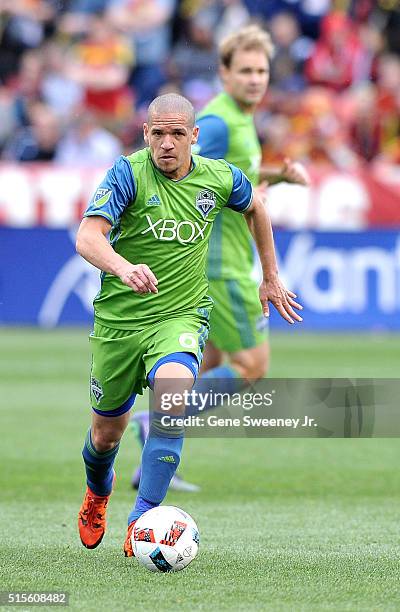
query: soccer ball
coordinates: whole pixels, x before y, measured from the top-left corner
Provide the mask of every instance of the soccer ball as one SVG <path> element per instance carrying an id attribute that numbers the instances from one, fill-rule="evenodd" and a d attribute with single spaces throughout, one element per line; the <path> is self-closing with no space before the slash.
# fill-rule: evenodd
<path id="1" fill-rule="evenodd" d="M 182 570 L 193 561 L 197 554 L 199 545 L 199 533 L 196 523 L 189 514 L 174 506 L 159 506 L 147 511 L 136 521 L 132 535 L 132 545 L 135 557 L 151 572 L 174 572 Z"/>

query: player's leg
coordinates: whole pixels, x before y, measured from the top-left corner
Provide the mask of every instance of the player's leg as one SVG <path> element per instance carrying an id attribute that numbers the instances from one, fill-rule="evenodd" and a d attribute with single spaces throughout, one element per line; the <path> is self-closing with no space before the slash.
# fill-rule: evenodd
<path id="1" fill-rule="evenodd" d="M 96 324 L 95 329 L 90 338 L 93 353 L 91 380 L 92 423 L 87 433 L 82 453 L 86 472 L 87 490 L 78 517 L 78 526 L 82 544 L 88 548 L 94 548 L 100 544 L 106 529 L 106 509 L 112 489 L 114 477 L 114 462 L 118 452 L 120 440 L 129 420 L 129 411 L 134 402 L 133 378 L 137 373 L 131 359 L 135 360 L 135 349 L 132 341 L 133 333 L 109 329 Z"/>
<path id="2" fill-rule="evenodd" d="M 180 461 L 183 442 L 184 428 L 181 424 L 175 424 L 173 418 L 184 417 L 185 407 L 184 397 L 192 388 L 198 369 L 198 364 L 194 356 L 184 352 L 170 354 L 158 361 L 149 373 L 149 382 L 154 391 L 154 409 L 151 416 L 149 434 L 144 445 L 141 461 L 141 473 L 137 496 L 134 507 L 128 517 L 128 528 L 124 546 L 124 552 L 127 557 L 133 556 L 131 537 L 135 522 L 144 512 L 159 505 L 165 497 L 171 481 L 174 476 Z M 162 410 L 163 398 L 168 398 L 175 397 L 173 406 L 166 412 Z M 183 399 L 177 401 L 179 397 Z"/>
<path id="3" fill-rule="evenodd" d="M 104 535 L 106 528 L 106 511 L 115 476 L 113 465 L 119 449 L 119 442 L 129 420 L 129 413 L 114 417 L 105 417 L 95 414 L 93 416 L 92 425 L 87 434 L 82 454 L 85 466 L 87 481 L 87 487 L 83 502 L 78 515 L 78 525 L 81 541 L 84 546 L 91 549 L 99 545 Z"/>
<path id="4" fill-rule="evenodd" d="M 128 519 L 128 528 L 124 546 L 125 556 L 132 556 L 131 535 L 134 523 L 145 511 L 160 504 L 166 495 L 169 484 L 179 464 L 183 441 L 184 427 L 178 423 L 165 422 L 165 417 L 183 416 L 185 412 L 185 398 L 195 382 L 202 359 L 202 354 L 209 330 L 206 309 L 198 309 L 191 315 L 162 323 L 154 329 L 148 343 L 149 349 L 143 358 L 146 368 L 148 384 L 154 391 L 154 409 L 151 416 L 150 431 L 142 453 L 142 468 L 137 499 Z M 174 400 L 166 412 L 165 400 L 173 396 Z"/>
<path id="5" fill-rule="evenodd" d="M 141 447 L 143 448 L 149 432 L 149 415 L 148 411 L 141 411 L 134 414 L 131 419 L 131 426 L 136 436 Z M 200 371 L 201 375 L 210 370 L 222 364 L 224 356 L 222 352 L 213 345 L 209 340 L 204 349 L 203 359 Z M 171 481 L 169 489 L 184 492 L 198 492 L 201 488 L 197 485 L 187 481 L 177 472 L 176 472 Z M 133 488 L 138 490 L 141 473 L 141 466 L 139 465 L 134 471 L 131 482 Z"/>
<path id="6" fill-rule="evenodd" d="M 142 411 L 134 414 L 131 419 L 131 426 L 141 447 L 143 448 L 149 433 L 149 415 L 148 411 Z M 175 490 L 183 492 L 197 492 L 201 489 L 199 486 L 183 479 L 182 475 L 175 473 L 171 481 L 170 486 L 171 490 Z M 141 471 L 141 465 L 135 468 L 131 481 L 131 484 L 134 489 L 138 489 L 140 481 Z M 203 360 L 208 358 L 209 355 L 213 360 L 212 364 L 209 360 L 210 367 L 215 361 L 215 355 L 211 355 L 209 345 L 207 342 L 205 349 Z M 194 329 L 196 337 L 198 335 L 204 334 L 203 328 Z M 187 347 L 179 345 L 176 347 L 180 351 Z M 207 327 L 207 334 L 208 332 L 208 325 Z"/>
<path id="7" fill-rule="evenodd" d="M 201 378 L 196 382 L 194 389 L 203 395 L 204 399 L 211 388 L 214 392 L 233 394 L 246 387 L 249 381 L 254 381 L 266 375 L 269 363 L 269 348 L 267 340 L 267 321 L 263 316 L 258 296 L 258 289 L 256 283 L 250 279 L 230 280 L 214 280 L 210 282 L 210 294 L 214 302 L 214 306 L 211 316 L 211 326 L 208 344 L 211 343 L 210 358 L 207 365 L 212 363 L 213 367 L 202 370 Z M 211 402 L 203 405 L 202 412 L 216 407 L 211 400 L 214 394 L 208 394 Z M 197 412 L 195 407 L 189 407 L 188 413 L 193 414 Z M 221 356 L 225 358 L 222 362 L 217 358 Z"/>
<path id="8" fill-rule="evenodd" d="M 214 368 L 222 365 L 224 357 L 223 352 L 218 349 L 209 339 L 204 349 L 203 358 L 200 370 L 201 375 Z M 131 423 L 133 430 L 142 449 L 149 434 L 149 415 L 148 411 L 142 411 L 136 413 L 132 416 Z M 170 484 L 171 489 L 189 492 L 196 492 L 200 489 L 197 485 L 187 482 L 176 473 Z M 140 464 L 135 470 L 131 481 L 132 487 L 137 489 L 139 485 L 141 472 Z"/>
<path id="9" fill-rule="evenodd" d="M 255 346 L 227 354 L 228 356 L 229 362 L 242 379 L 247 380 L 257 380 L 267 375 L 269 367 L 270 353 L 269 341 L 265 341 Z"/>
<path id="10" fill-rule="evenodd" d="M 135 507 L 129 517 L 129 523 L 139 517 L 144 511 L 161 503 L 167 492 L 171 480 L 179 464 L 183 441 L 184 429 L 182 425 L 169 424 L 165 419 L 171 419 L 184 415 L 185 408 L 184 399 L 184 393 L 190 391 L 193 385 L 195 377 L 191 369 L 184 364 L 172 361 L 156 364 L 150 375 L 154 382 L 154 408 L 151 415 L 150 431 L 142 453 L 142 472 Z M 174 406 L 167 413 L 161 409 L 162 399 L 173 395 L 183 398 L 180 403 L 175 402 Z M 189 355 L 182 353 L 183 359 L 192 359 Z"/>
<path id="11" fill-rule="evenodd" d="M 202 375 L 209 370 L 222 365 L 224 357 L 224 353 L 214 345 L 211 339 L 209 338 L 205 347 L 204 352 L 200 373 Z"/>
<path id="12" fill-rule="evenodd" d="M 109 495 L 112 489 L 113 477 L 113 467 L 114 461 L 119 449 L 119 443 L 129 421 L 129 407 L 127 411 L 119 416 L 113 416 L 114 411 L 109 411 L 107 416 L 103 416 L 93 411 L 91 428 L 88 430 L 83 450 L 83 457 L 86 471 L 87 483 L 88 486 L 94 494 L 102 496 Z"/>
<path id="13" fill-rule="evenodd" d="M 210 282 L 210 294 L 214 302 L 214 307 L 211 315 L 209 340 L 212 344 L 213 350 L 212 355 L 225 354 L 230 365 L 238 376 L 250 379 L 259 378 L 266 375 L 268 364 L 268 351 L 266 344 L 268 337 L 268 321 L 263 315 L 258 295 L 258 287 L 254 280 L 246 279 L 216 280 Z M 212 369 L 220 366 L 221 362 L 213 364 Z"/>
<path id="14" fill-rule="evenodd" d="M 149 412 L 146 410 L 144 411 L 135 412 L 131 418 L 130 423 L 131 428 L 141 448 L 143 448 L 149 433 Z M 188 481 L 177 471 L 172 478 L 170 484 L 170 490 L 189 493 L 200 492 L 200 486 Z M 141 463 L 134 470 L 131 480 L 131 484 L 132 488 L 137 490 L 139 486 L 141 474 Z"/>
<path id="15" fill-rule="evenodd" d="M 129 415 L 130 403 L 123 406 L 124 412 L 120 414 L 121 408 L 105 412 L 106 416 L 93 412 L 91 426 L 87 433 L 82 453 L 85 467 L 87 488 L 78 516 L 78 528 L 82 544 L 86 547 L 92 549 L 99 545 L 104 535 L 106 528 L 106 510 L 112 490 L 115 474 L 113 466 L 119 449 L 119 442 L 129 421 Z"/>

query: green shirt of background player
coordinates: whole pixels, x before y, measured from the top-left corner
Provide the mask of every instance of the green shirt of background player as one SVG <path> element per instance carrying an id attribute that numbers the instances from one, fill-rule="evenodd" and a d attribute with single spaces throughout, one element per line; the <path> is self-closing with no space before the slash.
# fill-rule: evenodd
<path id="1" fill-rule="evenodd" d="M 261 150 L 254 123 L 254 113 L 265 94 L 269 81 L 269 63 L 273 50 L 269 34 L 256 25 L 246 27 L 223 40 L 220 46 L 220 76 L 225 90 L 213 99 L 199 114 L 198 123 L 200 130 L 196 151 L 209 158 L 223 158 L 241 169 L 246 174 L 261 197 L 265 197 L 267 184 L 271 185 L 283 181 L 305 185 L 307 181 L 307 175 L 302 165 L 286 160 L 282 168 L 276 169 L 261 167 Z M 262 315 L 257 293 L 257 284 L 252 278 L 254 263 L 254 244 L 244 218 L 225 208 L 217 219 L 211 235 L 208 262 L 209 292 L 214 301 L 209 339 L 204 354 L 202 372 L 216 368 L 215 377 L 225 378 L 230 375 L 229 368 L 219 369 L 227 353 L 233 374 L 245 379 L 256 379 L 265 375 L 268 369 L 269 355 L 266 320 Z"/>
<path id="2" fill-rule="evenodd" d="M 126 556 L 132 556 L 131 535 L 134 523 L 145 511 L 162 503 L 179 462 L 183 440 L 183 428 L 163 430 L 161 399 L 163 393 L 178 393 L 182 398 L 193 386 L 202 357 L 202 350 L 207 334 L 210 301 L 207 296 L 206 255 L 211 227 L 223 207 L 232 206 L 237 213 L 243 213 L 255 238 L 263 270 L 259 296 L 264 312 L 268 314 L 268 302 L 273 303 L 282 317 L 291 323 L 302 318 L 293 309 L 302 307 L 294 301 L 294 295 L 283 287 L 278 276 L 271 225 L 263 203 L 241 171 L 222 160 L 210 160 L 191 154 L 191 146 L 197 142 L 199 128 L 195 126 L 193 107 L 186 99 L 175 94 L 168 94 L 155 99 L 149 107 L 148 120 L 144 125 L 144 139 L 149 148 L 118 159 L 108 172 L 87 209 L 77 235 L 77 250 L 86 259 L 102 271 L 102 286 L 95 300 L 95 326 L 90 338 L 92 349 L 91 391 L 92 425 L 86 437 L 83 453 L 87 479 L 87 489 L 78 517 L 79 534 L 84 547 L 95 548 L 101 541 L 106 528 L 105 515 L 114 477 L 113 465 L 136 393 L 150 385 L 155 391 L 155 418 L 142 455 L 142 471 L 136 503 L 129 516 L 124 549 Z M 174 405 L 171 414 L 181 416 L 186 408 L 183 401 Z"/>

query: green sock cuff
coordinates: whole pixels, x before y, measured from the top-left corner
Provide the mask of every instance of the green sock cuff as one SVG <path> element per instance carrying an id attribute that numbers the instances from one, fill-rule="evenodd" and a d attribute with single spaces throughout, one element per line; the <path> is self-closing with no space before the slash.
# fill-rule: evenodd
<path id="1" fill-rule="evenodd" d="M 104 458 L 110 457 L 117 453 L 119 448 L 119 443 L 111 449 L 102 453 L 96 450 L 93 444 L 91 436 L 91 428 L 89 428 L 85 440 L 85 446 L 90 454 L 91 455 L 96 458 Z"/>

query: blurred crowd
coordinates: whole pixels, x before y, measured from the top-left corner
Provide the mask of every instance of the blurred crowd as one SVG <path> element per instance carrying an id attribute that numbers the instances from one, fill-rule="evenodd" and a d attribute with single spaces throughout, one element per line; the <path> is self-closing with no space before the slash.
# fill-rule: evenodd
<path id="1" fill-rule="evenodd" d="M 270 32 L 275 46 L 269 89 L 256 117 L 265 162 L 278 163 L 287 155 L 299 160 L 343 168 L 354 168 L 377 159 L 400 165 L 400 2 L 396 0 L 47 0 L 0 0 L 0 157 L 10 161 L 50 161 L 72 165 L 109 165 L 120 153 L 132 151 L 143 146 L 142 127 L 147 105 L 156 95 L 169 91 L 182 92 L 199 109 L 221 89 L 218 74 L 218 43 L 227 34 L 250 22 L 259 22 Z"/>

